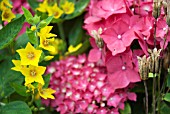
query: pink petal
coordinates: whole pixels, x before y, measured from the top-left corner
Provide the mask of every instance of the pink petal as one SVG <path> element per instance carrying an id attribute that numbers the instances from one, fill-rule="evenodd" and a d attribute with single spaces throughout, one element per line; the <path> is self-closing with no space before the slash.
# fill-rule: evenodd
<path id="1" fill-rule="evenodd" d="M 89 62 L 95 62 L 99 61 L 99 60 L 101 57 L 101 51 L 98 49 L 94 49 L 96 48 L 92 49 L 91 48 L 88 58 Z"/>
<path id="2" fill-rule="evenodd" d="M 127 87 L 130 82 L 127 78 L 126 75 L 126 73 L 121 71 L 118 71 L 114 73 L 108 75 L 108 80 L 112 88 L 117 89 L 123 88 Z"/>

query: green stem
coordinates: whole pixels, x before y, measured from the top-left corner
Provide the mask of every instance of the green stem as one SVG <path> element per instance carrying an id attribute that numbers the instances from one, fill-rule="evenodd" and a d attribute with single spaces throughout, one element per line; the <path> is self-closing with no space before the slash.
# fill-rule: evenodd
<path id="1" fill-rule="evenodd" d="M 156 96 L 156 74 L 154 72 L 153 82 L 152 95 L 152 114 L 156 114 L 156 98 L 155 100 Z"/>
<path id="2" fill-rule="evenodd" d="M 59 34 L 62 40 L 65 41 L 66 40 L 65 37 L 63 26 L 63 22 L 61 22 L 57 23 L 57 25 L 59 30 Z"/>

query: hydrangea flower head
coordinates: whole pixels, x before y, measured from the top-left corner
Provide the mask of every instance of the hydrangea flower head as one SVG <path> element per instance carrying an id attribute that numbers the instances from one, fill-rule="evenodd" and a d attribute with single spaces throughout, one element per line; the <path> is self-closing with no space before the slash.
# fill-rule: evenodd
<path id="1" fill-rule="evenodd" d="M 85 55 L 79 55 L 78 57 L 74 57 L 74 56 L 69 57 L 64 60 L 53 62 L 47 67 L 47 73 L 52 73 L 52 75 L 50 81 L 50 88 L 51 88 L 57 91 L 54 93 L 55 99 L 53 100 L 43 100 L 43 102 L 47 105 L 49 105 L 54 108 L 62 114 L 67 113 L 87 113 L 92 114 L 96 113 L 101 114 L 113 113 L 119 114 L 118 110 L 121 108 L 124 108 L 123 105 L 126 100 L 130 99 L 135 101 L 136 99 L 136 94 L 132 94 L 130 97 L 131 92 L 128 92 L 128 88 L 120 90 L 116 90 L 111 88 L 109 83 L 108 82 L 107 78 L 108 78 L 106 70 L 106 68 L 102 67 L 98 67 L 95 63 L 89 62 L 88 61 Z M 114 80 L 113 83 L 115 83 Z"/>

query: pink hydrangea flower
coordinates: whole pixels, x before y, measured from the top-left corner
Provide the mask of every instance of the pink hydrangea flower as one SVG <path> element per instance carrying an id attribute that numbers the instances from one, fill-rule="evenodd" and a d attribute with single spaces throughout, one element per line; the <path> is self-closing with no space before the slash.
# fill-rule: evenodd
<path id="1" fill-rule="evenodd" d="M 127 51 L 125 54 L 125 52 L 121 54 L 119 54 L 115 56 L 111 56 L 110 52 L 106 57 L 107 61 L 106 60 L 106 65 L 108 73 L 108 79 L 112 87 L 112 88 L 116 89 L 128 87 L 126 86 L 130 84 L 129 83 L 139 82 L 140 80 L 140 78 L 138 72 L 134 70 L 134 67 L 132 61 L 132 53 L 131 51 Z M 114 83 L 111 82 L 115 81 L 114 82 Z"/>
<path id="2" fill-rule="evenodd" d="M 47 73 L 51 73 L 52 75 L 50 81 L 50 87 L 56 91 L 55 95 L 54 93 L 55 99 L 53 100 L 43 100 L 42 102 L 48 106 L 51 106 L 62 114 L 69 113 L 82 113 L 95 114 L 93 113 L 100 114 L 106 114 L 110 113 L 119 114 L 118 110 L 121 109 L 119 108 L 124 109 L 123 105 L 127 100 L 131 99 L 132 101 L 136 101 L 136 94 L 128 91 L 128 87 L 121 89 L 117 90 L 110 87 L 110 85 L 107 80 L 108 76 L 105 67 L 100 67 L 98 66 L 94 63 L 88 61 L 86 57 L 86 55 L 80 55 L 77 57 L 69 57 L 64 60 L 53 62 L 48 66 L 47 67 Z"/>

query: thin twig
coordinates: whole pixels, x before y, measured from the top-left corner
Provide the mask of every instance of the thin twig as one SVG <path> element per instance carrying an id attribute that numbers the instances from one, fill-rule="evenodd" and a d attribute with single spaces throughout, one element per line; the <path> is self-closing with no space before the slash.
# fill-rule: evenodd
<path id="1" fill-rule="evenodd" d="M 145 114 L 148 114 L 148 93 L 146 80 L 142 81 L 144 82 L 145 92 Z"/>

